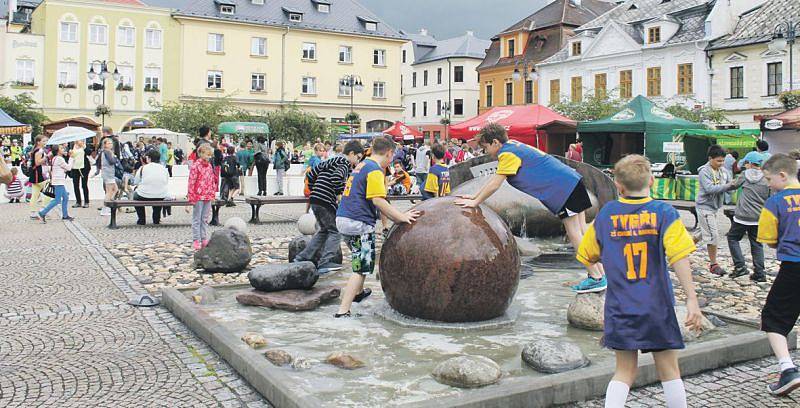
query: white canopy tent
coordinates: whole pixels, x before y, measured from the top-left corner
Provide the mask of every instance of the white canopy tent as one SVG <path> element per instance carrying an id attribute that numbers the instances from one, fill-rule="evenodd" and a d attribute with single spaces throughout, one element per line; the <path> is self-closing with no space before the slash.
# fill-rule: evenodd
<path id="1" fill-rule="evenodd" d="M 120 142 L 124 143 L 129 141 L 135 144 L 141 138 L 148 140 L 153 137 L 159 138 L 163 138 L 172 143 L 175 148 L 180 147 L 185 152 L 190 152 L 193 150 L 193 146 L 191 138 L 188 134 L 173 132 L 169 130 L 160 128 L 145 128 L 141 129 L 135 129 L 118 134 Z"/>

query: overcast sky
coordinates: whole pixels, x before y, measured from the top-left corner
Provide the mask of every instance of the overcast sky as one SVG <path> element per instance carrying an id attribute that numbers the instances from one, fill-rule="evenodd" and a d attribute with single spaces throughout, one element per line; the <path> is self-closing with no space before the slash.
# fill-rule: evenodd
<path id="1" fill-rule="evenodd" d="M 402 29 L 408 32 L 417 32 L 421 28 L 425 28 L 439 39 L 445 39 L 460 35 L 469 30 L 474 31 L 478 38 L 489 39 L 503 29 L 526 17 L 552 0 L 363 0 L 359 1 L 396 29 Z"/>

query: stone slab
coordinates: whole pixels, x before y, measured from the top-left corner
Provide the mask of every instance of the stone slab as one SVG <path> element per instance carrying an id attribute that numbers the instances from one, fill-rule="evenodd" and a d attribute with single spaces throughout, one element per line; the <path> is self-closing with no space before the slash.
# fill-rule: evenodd
<path id="1" fill-rule="evenodd" d="M 327 285 L 314 287 L 310 290 L 290 290 L 275 292 L 263 292 L 256 290 L 241 292 L 236 295 L 236 299 L 240 304 L 248 306 L 259 306 L 292 311 L 297 311 L 314 310 L 322 303 L 339 297 L 341 291 L 339 286 Z"/>
<path id="2" fill-rule="evenodd" d="M 416 318 L 404 315 L 391 308 L 391 306 L 384 300 L 375 308 L 373 312 L 376 316 L 406 328 L 433 329 L 460 332 L 491 330 L 510 326 L 514 324 L 519 316 L 520 312 L 519 308 L 513 304 L 504 314 L 496 318 L 489 320 L 477 322 L 462 322 L 452 323 L 428 320 Z"/>

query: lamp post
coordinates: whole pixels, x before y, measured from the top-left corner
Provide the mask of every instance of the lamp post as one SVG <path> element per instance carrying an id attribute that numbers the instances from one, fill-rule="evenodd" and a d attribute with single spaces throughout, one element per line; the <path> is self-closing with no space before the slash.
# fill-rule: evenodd
<path id="1" fill-rule="evenodd" d="M 512 76 L 512 80 L 517 82 L 530 80 L 533 82 L 537 81 L 539 77 L 538 73 L 536 71 L 534 62 L 526 59 L 516 61 L 514 68 Z M 523 104 L 527 104 L 524 98 L 524 83 L 523 86 Z M 533 94 L 531 98 L 531 104 L 535 99 Z M 534 93 L 533 83 L 531 92 Z"/>
<path id="2" fill-rule="evenodd" d="M 102 82 L 102 105 L 104 108 L 101 112 L 102 120 L 102 126 L 105 127 L 105 104 L 106 81 L 110 76 L 114 82 L 119 81 L 121 77 L 116 63 L 112 61 L 100 60 L 91 61 L 90 69 L 87 73 L 88 79 L 92 82 L 95 78 L 99 78 Z M 114 69 L 113 74 L 108 70 L 109 64 L 113 64 Z M 95 65 L 99 65 L 99 69 L 95 72 Z M 93 90 L 97 90 L 94 86 Z"/>
<path id="3" fill-rule="evenodd" d="M 353 128 L 354 114 L 354 91 L 359 91 L 359 92 L 363 90 L 363 83 L 359 75 L 351 74 L 344 77 L 340 80 L 340 90 L 347 89 L 349 88 L 350 100 L 350 106 L 351 110 L 349 119 L 350 133 L 353 134 L 355 133 Z"/>
<path id="4" fill-rule="evenodd" d="M 793 91 L 793 46 L 800 30 L 800 21 L 788 21 L 786 22 L 777 24 L 774 29 L 772 39 L 768 45 L 769 50 L 775 52 L 785 50 L 788 44 L 789 50 L 789 91 Z"/>

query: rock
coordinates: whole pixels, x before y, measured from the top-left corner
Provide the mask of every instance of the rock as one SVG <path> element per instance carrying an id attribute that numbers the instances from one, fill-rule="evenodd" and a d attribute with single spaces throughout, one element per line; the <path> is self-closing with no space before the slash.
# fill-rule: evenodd
<path id="1" fill-rule="evenodd" d="M 300 357 L 298 357 L 293 359 L 291 363 L 291 367 L 296 370 L 300 370 L 307 369 L 311 368 L 312 364 L 312 361 L 306 358 Z"/>
<path id="2" fill-rule="evenodd" d="M 198 289 L 192 292 L 191 299 L 197 304 L 206 305 L 212 303 L 216 300 L 216 293 L 215 289 L 209 286 L 203 286 Z"/>
<path id="3" fill-rule="evenodd" d="M 236 217 L 232 217 L 227 219 L 224 224 L 224 228 L 230 228 L 240 232 L 243 234 L 247 234 L 248 230 L 247 224 L 242 218 Z"/>
<path id="4" fill-rule="evenodd" d="M 569 342 L 548 340 L 539 340 L 528 344 L 523 348 L 521 356 L 524 361 L 535 370 L 544 373 L 558 373 L 583 367 L 589 364 L 589 360 L 577 345 Z"/>
<path id="5" fill-rule="evenodd" d="M 691 331 L 686 328 L 684 323 L 685 323 L 687 312 L 686 306 L 676 306 L 675 309 L 676 316 L 680 329 L 682 337 L 685 342 L 693 341 L 701 337 L 706 333 L 715 329 L 715 325 L 710 320 L 704 316 L 702 319 L 701 330 L 700 332 Z"/>
<path id="6" fill-rule="evenodd" d="M 341 352 L 336 352 L 329 355 L 326 359 L 327 363 L 343 369 L 347 369 L 351 370 L 360 368 L 365 366 L 364 362 L 352 356 L 352 355 Z"/>
<path id="7" fill-rule="evenodd" d="M 315 216 L 311 213 L 306 213 L 299 217 L 297 224 L 299 230 L 301 234 L 307 235 L 311 235 L 315 234 L 317 229 L 317 225 Z"/>
<path id="8" fill-rule="evenodd" d="M 315 265 L 311 262 L 295 262 L 297 263 L 260 265 L 253 268 L 248 274 L 249 283 L 256 289 L 265 292 L 271 292 L 295 289 L 311 289 L 319 278 Z"/>
<path id="9" fill-rule="evenodd" d="M 194 256 L 195 264 L 206 272 L 211 273 L 237 273 L 243 271 L 249 264 L 253 254 L 249 238 L 243 233 L 233 229 L 226 228 L 214 232 L 209 241 L 208 246 L 196 252 Z"/>
<path id="10" fill-rule="evenodd" d="M 292 239 L 288 245 L 288 262 L 294 262 L 297 255 L 304 250 L 311 239 L 311 236 L 302 235 Z M 337 252 L 332 261 L 335 263 L 342 264 L 343 256 L 341 246 L 339 246 Z M 312 263 L 313 261 L 317 265 L 322 254 L 321 251 L 313 255 Z"/>
<path id="11" fill-rule="evenodd" d="M 267 350 L 264 355 L 271 363 L 277 366 L 283 366 L 288 365 L 292 363 L 294 359 L 291 354 L 283 350 L 275 349 L 273 350 Z"/>
<path id="12" fill-rule="evenodd" d="M 535 258 L 540 256 L 542 252 L 539 246 L 530 240 L 514 236 L 516 241 L 520 256 L 525 257 L 533 257 Z"/>
<path id="13" fill-rule="evenodd" d="M 574 327 L 589 330 L 602 331 L 604 327 L 604 311 L 605 291 L 602 292 L 577 294 L 574 300 L 570 303 L 567 313 L 567 319 L 570 325 Z"/>
<path id="14" fill-rule="evenodd" d="M 322 286 L 315 287 L 310 290 L 289 290 L 274 292 L 265 292 L 254 290 L 240 293 L 236 295 L 236 299 L 240 304 L 250 306 L 259 306 L 285 310 L 296 311 L 312 310 L 317 308 L 321 303 L 329 300 L 338 298 L 340 294 L 340 288 L 337 286 Z"/>
<path id="15" fill-rule="evenodd" d="M 267 340 L 261 335 L 257 333 L 248 332 L 243 335 L 240 339 L 252 348 L 256 349 L 267 345 Z"/>
<path id="16" fill-rule="evenodd" d="M 459 388 L 474 388 L 481 387 L 498 382 L 501 377 L 502 373 L 499 365 L 490 359 L 482 356 L 459 356 L 447 360 L 437 365 L 433 371 L 432 375 L 437 382 Z"/>
<path id="17" fill-rule="evenodd" d="M 724 327 L 728 325 L 728 323 L 718 317 L 714 315 L 707 315 L 708 320 L 716 327 Z"/>
<path id="18" fill-rule="evenodd" d="M 698 298 L 698 306 L 702 308 L 708 306 L 709 302 L 709 301 L 707 298 L 700 296 Z"/>

